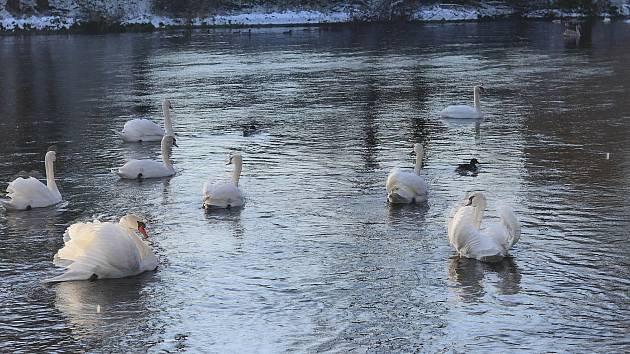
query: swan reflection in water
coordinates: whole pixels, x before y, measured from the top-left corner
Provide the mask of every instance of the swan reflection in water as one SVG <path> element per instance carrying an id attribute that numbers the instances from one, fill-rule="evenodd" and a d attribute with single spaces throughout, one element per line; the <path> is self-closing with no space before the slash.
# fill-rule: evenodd
<path id="1" fill-rule="evenodd" d="M 522 276 L 514 258 L 508 257 L 497 263 L 487 263 L 476 260 L 455 256 L 450 259 L 448 270 L 448 277 L 454 284 L 451 288 L 456 295 L 464 302 L 472 302 L 481 301 L 483 296 L 490 290 L 488 286 L 493 283 L 496 288 L 496 293 L 503 295 L 512 295 L 517 294 L 521 290 L 520 283 Z M 492 278 L 495 273 L 498 278 L 495 283 Z"/>
<path id="2" fill-rule="evenodd" d="M 135 328 L 140 333 L 152 327 L 147 323 L 153 317 L 150 310 L 151 306 L 145 299 L 153 298 L 143 291 L 151 281 L 155 279 L 154 273 L 150 272 L 133 277 L 118 279 L 109 279 L 94 281 L 75 281 L 58 283 L 51 286 L 56 293 L 55 300 L 55 307 L 67 318 L 74 334 L 89 342 L 93 342 L 102 345 L 108 343 L 119 343 L 116 345 L 126 345 L 119 342 L 120 338 L 129 337 L 130 342 L 141 338 L 132 339 L 130 335 L 130 329 Z M 144 339 L 152 333 L 142 333 Z"/>

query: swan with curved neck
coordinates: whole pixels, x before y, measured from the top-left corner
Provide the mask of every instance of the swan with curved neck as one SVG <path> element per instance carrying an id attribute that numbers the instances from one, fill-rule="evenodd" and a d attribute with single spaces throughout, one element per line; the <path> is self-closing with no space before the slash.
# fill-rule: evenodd
<path id="1" fill-rule="evenodd" d="M 486 92 L 485 91 L 484 86 L 478 85 L 473 87 L 473 106 L 463 105 L 452 105 L 448 106 L 441 111 L 440 115 L 445 118 L 464 119 L 476 119 L 483 118 L 483 114 L 481 110 L 480 98 L 482 93 Z"/>
<path id="2" fill-rule="evenodd" d="M 460 256 L 467 258 L 472 258 L 486 262 L 498 262 L 508 255 L 509 249 L 520 240 L 520 224 L 513 210 L 507 207 L 498 208 L 500 222 L 491 224 L 482 229 L 481 227 L 487 203 L 484 193 L 474 192 L 467 199 L 466 204 L 456 207 L 448 224 L 448 235 L 450 244 L 454 247 Z"/>
<path id="3" fill-rule="evenodd" d="M 388 195 L 388 201 L 391 203 L 405 204 L 426 202 L 427 198 L 427 185 L 423 177 L 420 175 L 422 170 L 422 163 L 424 155 L 424 150 L 421 144 L 417 143 L 413 145 L 413 150 L 416 156 L 414 172 L 409 172 L 401 170 L 397 168 L 392 169 L 386 180 L 386 188 Z"/>
<path id="4" fill-rule="evenodd" d="M 175 146 L 178 147 L 176 140 L 173 136 L 164 135 L 162 139 L 161 146 L 162 162 L 151 160 L 130 160 L 118 169 L 117 173 L 121 178 L 130 179 L 158 178 L 171 176 L 176 173 L 169 155 L 171 146 Z"/>
<path id="5" fill-rule="evenodd" d="M 54 163 L 56 160 L 56 152 L 51 150 L 45 154 L 46 186 L 34 177 L 24 178 L 20 177 L 9 183 L 7 190 L 7 197 L 10 199 L 1 199 L 0 202 L 6 209 L 13 210 L 29 210 L 35 208 L 47 207 L 61 202 L 62 198 L 57 186 L 54 175 Z"/>
<path id="6" fill-rule="evenodd" d="M 144 142 L 161 141 L 163 135 L 174 136 L 170 111 L 173 109 L 170 99 L 165 99 L 162 104 L 162 108 L 164 117 L 164 130 L 157 124 L 147 119 L 133 119 L 127 122 L 126 122 L 120 135 L 125 142 Z"/>
<path id="7" fill-rule="evenodd" d="M 65 273 L 45 281 L 49 282 L 56 282 L 80 280 L 92 280 L 110 278 L 119 278 L 131 276 L 156 269 L 158 265 L 158 260 L 152 250 L 140 236 L 148 237 L 145 220 L 135 215 L 129 214 L 120 219 L 118 223 L 97 221 L 82 223 L 76 223 L 68 227 L 64 235 L 64 247 L 57 252 L 53 260 L 54 265 L 65 268 Z"/>
<path id="8" fill-rule="evenodd" d="M 203 209 L 240 207 L 245 203 L 242 194 L 238 186 L 242 169 L 242 156 L 239 154 L 232 154 L 229 158 L 228 165 L 233 164 L 234 168 L 231 181 L 227 182 L 221 182 L 213 184 L 209 181 L 203 184 Z"/>
<path id="9" fill-rule="evenodd" d="M 580 38 L 581 36 L 581 27 L 578 23 L 575 27 L 575 30 L 572 30 L 568 28 L 564 31 L 563 35 L 564 37 L 573 38 Z"/>

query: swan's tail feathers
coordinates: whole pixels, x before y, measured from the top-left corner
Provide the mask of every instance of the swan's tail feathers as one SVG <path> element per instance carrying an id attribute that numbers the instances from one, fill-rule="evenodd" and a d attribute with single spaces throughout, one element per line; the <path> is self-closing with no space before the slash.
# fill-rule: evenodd
<path id="1" fill-rule="evenodd" d="M 498 213 L 501 219 L 501 223 L 504 225 L 508 232 L 507 238 L 507 245 L 509 249 L 511 247 L 519 241 L 521 232 L 520 224 L 518 219 L 512 208 L 506 206 L 502 206 L 498 209 Z"/>
<path id="2" fill-rule="evenodd" d="M 415 196 L 413 192 L 407 188 L 400 186 L 395 186 L 388 194 L 388 201 L 391 203 L 409 203 L 413 202 L 414 196 Z"/>
<path id="3" fill-rule="evenodd" d="M 92 278 L 94 273 L 83 270 L 70 269 L 62 274 L 52 278 L 46 279 L 43 281 L 46 283 L 61 282 L 68 281 L 87 280 Z"/>

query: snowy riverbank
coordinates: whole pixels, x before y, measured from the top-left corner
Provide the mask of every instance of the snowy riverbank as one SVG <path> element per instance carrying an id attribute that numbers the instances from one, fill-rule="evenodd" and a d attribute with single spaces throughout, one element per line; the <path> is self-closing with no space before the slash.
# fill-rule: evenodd
<path id="1" fill-rule="evenodd" d="M 15 16 L 0 5 L 0 31 L 53 30 L 69 30 L 93 23 L 104 23 L 108 27 L 124 28 L 129 27 L 152 29 L 187 26 L 200 27 L 225 26 L 260 26 L 366 22 L 374 21 L 376 17 L 365 9 L 348 6 L 322 11 L 310 9 L 300 10 L 286 10 L 250 9 L 246 11 L 234 11 L 202 17 L 191 17 L 171 16 L 155 14 L 151 6 L 151 0 L 131 0 L 122 5 L 106 7 L 107 1 L 103 1 L 103 8 L 99 8 L 96 15 L 92 12 L 82 11 L 77 7 L 72 7 L 72 0 L 65 0 L 66 10 L 49 11 L 46 15 L 33 14 L 26 16 Z M 448 4 L 438 4 L 418 6 L 407 10 L 404 16 L 396 16 L 405 20 L 426 22 L 441 21 L 473 21 L 511 17 L 518 17 L 534 19 L 572 17 L 587 17 L 587 13 L 576 10 L 565 11 L 557 9 L 518 9 L 505 2 L 482 2 L 475 6 Z M 630 16 L 630 0 L 617 8 L 616 16 Z M 601 12 L 600 16 L 610 16 L 608 12 Z"/>

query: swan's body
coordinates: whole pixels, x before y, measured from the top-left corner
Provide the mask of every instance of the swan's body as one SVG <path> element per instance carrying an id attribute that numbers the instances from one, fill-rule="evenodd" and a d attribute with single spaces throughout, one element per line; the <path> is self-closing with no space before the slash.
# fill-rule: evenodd
<path id="1" fill-rule="evenodd" d="M 603 20 L 603 23 L 609 23 L 611 22 L 611 18 L 607 17 L 606 16 Z"/>
<path id="2" fill-rule="evenodd" d="M 121 178 L 130 179 L 159 178 L 171 176 L 176 174 L 169 156 L 169 150 L 172 145 L 177 146 L 175 137 L 164 135 L 162 139 L 161 148 L 162 158 L 162 162 L 151 160 L 130 160 L 118 169 L 117 173 Z"/>
<path id="3" fill-rule="evenodd" d="M 498 262 L 508 255 L 509 249 L 520 239 L 520 226 L 515 214 L 510 208 L 505 207 L 499 210 L 500 221 L 481 229 L 481 224 L 486 204 L 485 196 L 480 192 L 475 192 L 468 199 L 468 204 L 457 206 L 448 224 L 448 235 L 450 243 L 462 257 L 471 258 L 487 262 Z"/>
<path id="4" fill-rule="evenodd" d="M 244 199 L 238 185 L 242 168 L 242 158 L 240 154 L 235 154 L 230 157 L 228 164 L 234 164 L 234 169 L 232 179 L 231 181 L 217 183 L 213 184 L 209 181 L 203 184 L 203 206 L 205 209 L 238 207 L 244 205 Z"/>
<path id="5" fill-rule="evenodd" d="M 45 164 L 47 184 L 45 185 L 37 179 L 33 177 L 25 178 L 19 177 L 8 184 L 7 191 L 7 195 L 10 199 L 1 199 L 0 201 L 6 209 L 15 210 L 29 210 L 33 208 L 40 208 L 54 205 L 62 201 L 61 195 L 57 187 L 54 177 L 54 166 L 53 164 L 56 159 L 56 155 L 55 151 L 47 151 L 45 158 Z"/>
<path id="6" fill-rule="evenodd" d="M 452 105 L 448 106 L 441 111 L 440 115 L 445 118 L 464 119 L 479 119 L 484 117 L 481 111 L 480 100 L 480 96 L 484 89 L 482 86 L 474 86 L 474 106 L 462 105 Z"/>
<path id="7" fill-rule="evenodd" d="M 387 178 L 386 184 L 386 188 L 388 195 L 388 201 L 391 203 L 399 203 L 403 204 L 416 203 L 421 203 L 427 201 L 427 185 L 424 179 L 420 174 L 422 166 L 422 162 L 424 151 L 421 144 L 414 144 L 414 151 L 416 154 L 416 164 L 413 172 L 404 171 L 398 168 L 392 169 Z"/>
<path id="8" fill-rule="evenodd" d="M 563 36 L 569 38 L 580 38 L 581 36 L 581 27 L 580 25 L 576 25 L 575 30 L 572 30 L 568 28 L 564 31 Z"/>
<path id="9" fill-rule="evenodd" d="M 133 119 L 126 122 L 121 133 L 119 133 L 122 139 L 126 142 L 141 142 L 145 141 L 147 142 L 160 141 L 164 135 L 174 136 L 170 114 L 170 109 L 172 109 L 172 105 L 168 99 L 164 100 L 162 107 L 164 115 L 164 123 L 165 129 L 163 129 L 157 124 L 147 119 Z"/>
<path id="10" fill-rule="evenodd" d="M 155 270 L 158 265 L 158 259 L 148 245 L 136 234 L 136 230 L 147 236 L 144 229 L 145 225 L 137 216 L 128 215 L 120 219 L 120 223 L 104 222 L 98 221 L 72 224 L 66 231 L 64 235 L 64 247 L 59 250 L 54 257 L 53 263 L 57 266 L 66 268 L 65 273 L 46 281 L 53 282 L 80 280 L 91 280 L 109 278 L 120 278 L 137 275 L 146 271 Z"/>

